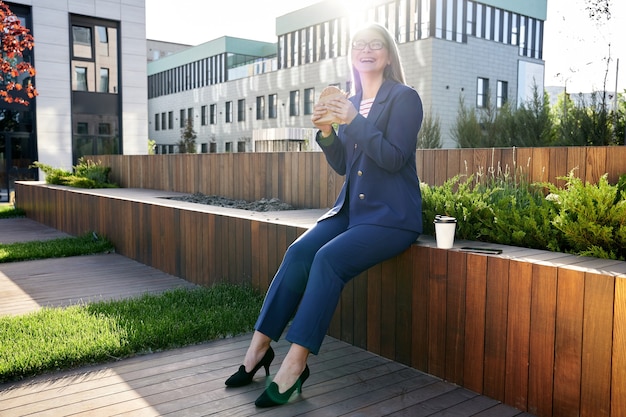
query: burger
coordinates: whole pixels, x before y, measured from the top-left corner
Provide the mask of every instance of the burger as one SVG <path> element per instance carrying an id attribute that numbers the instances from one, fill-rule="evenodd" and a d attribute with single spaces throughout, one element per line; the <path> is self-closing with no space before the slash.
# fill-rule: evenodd
<path id="1" fill-rule="evenodd" d="M 318 104 L 322 104 L 334 99 L 346 96 L 346 93 L 339 88 L 335 86 L 328 86 L 323 89 L 318 100 Z M 335 122 L 335 117 L 331 113 L 327 111 L 326 114 L 316 121 L 316 123 L 321 124 L 329 124 Z"/>

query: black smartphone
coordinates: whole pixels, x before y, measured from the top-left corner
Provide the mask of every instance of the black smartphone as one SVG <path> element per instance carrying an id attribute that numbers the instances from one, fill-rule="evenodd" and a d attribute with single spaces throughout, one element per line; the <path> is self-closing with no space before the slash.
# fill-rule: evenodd
<path id="1" fill-rule="evenodd" d="M 461 247 L 460 250 L 462 251 L 478 253 L 491 254 L 501 254 L 503 250 L 495 248 L 479 247 Z"/>

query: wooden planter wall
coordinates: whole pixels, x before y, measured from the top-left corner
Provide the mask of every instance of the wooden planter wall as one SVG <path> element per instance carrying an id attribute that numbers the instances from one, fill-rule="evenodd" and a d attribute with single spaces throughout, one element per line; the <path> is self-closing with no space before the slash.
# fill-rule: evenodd
<path id="1" fill-rule="evenodd" d="M 330 335 L 540 416 L 626 416 L 626 263 L 509 247 L 502 256 L 489 256 L 437 249 L 426 244 L 415 244 L 401 255 L 369 269 L 346 286 L 329 331 Z M 26 211 L 29 218 L 74 235 L 94 230 L 110 238 L 120 254 L 204 286 L 223 281 L 239 283 L 248 282 L 265 292 L 287 246 L 305 229 L 297 227 L 109 197 L 87 191 L 25 182 L 16 184 L 17 204 Z"/>
<path id="2" fill-rule="evenodd" d="M 101 155 L 90 158 L 112 168 L 111 179 L 124 188 L 145 188 L 188 193 L 200 192 L 251 201 L 275 197 L 298 208 L 324 208 L 332 205 L 343 183 L 343 178 L 332 171 L 321 152 L 297 152 L 291 153 L 172 154 L 168 155 Z M 441 185 L 448 179 L 460 174 L 484 178 L 507 172 L 510 177 L 522 178 L 531 182 L 549 182 L 564 185 L 558 178 L 566 175 L 573 170 L 578 177 L 590 183 L 596 183 L 601 176 L 607 172 L 610 183 L 616 183 L 620 175 L 626 174 L 626 146 L 605 147 L 506 148 L 417 150 L 416 159 L 417 168 L 421 181 L 431 185 Z"/>

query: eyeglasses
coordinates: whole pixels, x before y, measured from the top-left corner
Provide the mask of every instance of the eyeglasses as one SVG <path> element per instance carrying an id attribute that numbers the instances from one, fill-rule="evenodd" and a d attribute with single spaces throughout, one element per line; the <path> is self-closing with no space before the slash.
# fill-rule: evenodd
<path id="1" fill-rule="evenodd" d="M 375 39 L 368 42 L 361 40 L 354 41 L 352 44 L 352 49 L 355 50 L 364 50 L 367 46 L 371 50 L 380 50 L 384 48 L 385 47 L 385 43 L 383 41 Z"/>

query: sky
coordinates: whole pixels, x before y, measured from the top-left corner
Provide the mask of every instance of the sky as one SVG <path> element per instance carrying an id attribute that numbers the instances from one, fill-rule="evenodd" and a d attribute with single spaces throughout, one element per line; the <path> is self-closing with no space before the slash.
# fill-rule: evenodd
<path id="1" fill-rule="evenodd" d="M 585 8 L 587 0 L 548 0 L 547 18 L 544 29 L 545 86 L 566 86 L 569 93 L 588 92 L 603 89 L 606 74 L 606 91 L 614 91 L 617 74 L 619 92 L 626 90 L 626 0 L 610 0 L 611 19 L 597 22 L 590 19 Z M 281 1 L 229 0 L 219 3 L 220 10 L 216 11 L 215 2 L 192 0 L 146 0 L 146 35 L 148 39 L 196 45 L 224 36 L 230 36 L 276 43 L 275 18 L 315 3 L 320 0 L 285 0 Z"/>

